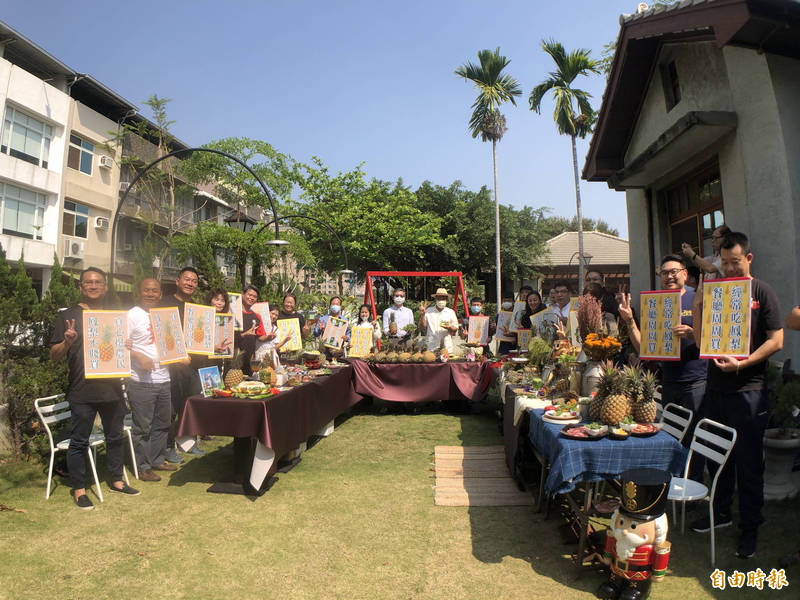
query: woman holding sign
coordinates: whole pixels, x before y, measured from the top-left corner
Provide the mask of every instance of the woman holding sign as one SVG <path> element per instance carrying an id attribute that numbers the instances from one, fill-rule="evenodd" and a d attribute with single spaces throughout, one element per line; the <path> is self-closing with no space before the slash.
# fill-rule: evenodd
<path id="1" fill-rule="evenodd" d="M 382 336 L 382 330 L 379 322 L 377 319 L 370 321 L 370 307 L 366 304 L 362 304 L 359 310 L 359 315 L 357 321 L 352 325 L 352 329 L 359 328 L 363 329 L 367 328 L 371 329 L 371 342 L 368 349 L 371 351 L 375 348 L 377 342 Z M 352 335 L 356 335 L 354 331 Z"/>

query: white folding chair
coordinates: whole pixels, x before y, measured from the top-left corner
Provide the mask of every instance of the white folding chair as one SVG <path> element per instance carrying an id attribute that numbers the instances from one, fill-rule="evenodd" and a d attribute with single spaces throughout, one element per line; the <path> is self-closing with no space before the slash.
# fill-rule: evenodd
<path id="1" fill-rule="evenodd" d="M 713 503 L 717 485 L 718 479 L 734 447 L 737 437 L 736 430 L 709 419 L 702 419 L 697 424 L 690 446 L 683 478 L 672 478 L 668 499 L 672 501 L 673 513 L 673 523 L 676 519 L 676 502 L 682 502 L 681 521 L 681 530 L 683 534 L 685 523 L 685 503 L 689 501 L 706 500 L 709 504 L 709 512 L 711 543 L 711 562 L 713 567 L 715 560 L 715 529 Z M 712 481 L 710 490 L 702 483 L 689 479 L 690 465 L 695 451 L 718 465 Z"/>
<path id="2" fill-rule="evenodd" d="M 50 455 L 46 495 L 46 499 L 49 499 L 51 488 L 54 458 L 56 451 L 67 451 L 70 442 L 69 438 L 54 442 L 50 425 L 56 423 L 65 421 L 71 418 L 71 413 L 68 402 L 64 400 L 64 393 L 36 399 L 34 403 L 36 412 L 46 431 L 50 446 Z M 97 495 L 100 501 L 103 502 L 103 496 L 96 469 L 96 447 L 105 443 L 103 434 L 91 433 L 87 453 L 96 487 Z"/>
<path id="3" fill-rule="evenodd" d="M 661 417 L 662 429 L 674 437 L 682 443 L 685 436 L 690 426 L 694 414 L 692 410 L 685 408 L 673 403 L 668 403 L 664 408 Z"/>
<path id="4" fill-rule="evenodd" d="M 131 459 L 132 461 L 132 468 L 135 478 L 138 479 L 138 467 L 134 449 L 134 445 L 132 439 L 132 416 L 130 412 L 124 416 L 124 431 L 127 436 Z M 127 480 L 127 473 L 126 475 L 126 482 Z"/>

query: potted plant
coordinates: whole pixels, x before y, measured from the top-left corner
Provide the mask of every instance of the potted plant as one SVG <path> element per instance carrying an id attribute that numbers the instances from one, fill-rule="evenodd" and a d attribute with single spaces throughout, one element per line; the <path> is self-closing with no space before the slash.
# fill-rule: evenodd
<path id="1" fill-rule="evenodd" d="M 764 479 L 764 497 L 768 500 L 780 499 L 793 497 L 799 492 L 792 479 L 792 471 L 796 456 L 800 450 L 800 430 L 796 426 L 796 416 L 800 402 L 800 381 L 793 379 L 784 380 L 786 376 L 775 365 L 769 365 L 767 375 L 771 401 L 770 420 L 771 428 L 766 429 L 764 436 L 765 468 Z"/>

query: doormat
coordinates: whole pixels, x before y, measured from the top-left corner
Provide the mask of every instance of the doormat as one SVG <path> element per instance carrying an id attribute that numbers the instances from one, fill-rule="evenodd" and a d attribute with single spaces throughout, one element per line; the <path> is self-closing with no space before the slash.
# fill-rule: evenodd
<path id="1" fill-rule="evenodd" d="M 525 506 L 534 504 L 531 494 L 519 490 L 516 483 L 510 475 L 505 462 L 504 446 L 436 446 L 434 451 L 436 482 L 434 491 L 435 505 L 442 506 Z"/>

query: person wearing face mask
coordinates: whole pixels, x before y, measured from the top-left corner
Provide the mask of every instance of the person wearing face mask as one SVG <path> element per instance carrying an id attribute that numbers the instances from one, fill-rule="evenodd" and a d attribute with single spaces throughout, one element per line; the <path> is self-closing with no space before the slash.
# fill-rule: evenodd
<path id="1" fill-rule="evenodd" d="M 359 309 L 359 313 L 357 318 L 354 323 L 351 324 L 351 328 L 370 328 L 372 332 L 372 339 L 371 348 L 374 349 L 377 341 L 382 337 L 381 327 L 379 322 L 377 319 L 371 320 L 370 309 L 367 304 L 362 304 Z"/>
<path id="2" fill-rule="evenodd" d="M 470 302 L 469 316 L 485 316 L 483 312 L 484 305 L 483 300 L 479 297 L 473 297 Z M 469 318 L 467 317 L 462 320 L 462 330 L 461 337 L 466 340 L 469 327 Z M 495 334 L 496 328 L 496 324 L 490 317 L 489 324 L 489 329 L 488 334 L 490 339 Z M 488 355 L 488 345 L 483 345 L 484 355 Z"/>
<path id="3" fill-rule="evenodd" d="M 341 318 L 341 298 L 338 296 L 334 296 L 330 299 L 329 306 L 329 314 L 323 315 L 316 323 L 312 334 L 317 338 L 321 337 L 323 334 L 328 321 L 330 317 Z M 349 324 L 344 337 L 344 342 L 349 342 L 350 336 L 350 328 Z"/>
<path id="4" fill-rule="evenodd" d="M 455 312 L 447 306 L 449 295 L 445 288 L 438 288 L 433 297 L 435 301 L 435 306 L 428 308 L 426 301 L 419 304 L 422 315 L 420 319 L 420 330 L 425 332 L 425 341 L 427 350 L 434 351 L 443 346 L 451 354 L 454 348 L 452 336 L 458 331 L 458 321 Z"/>
<path id="5" fill-rule="evenodd" d="M 414 315 L 411 309 L 403 306 L 406 298 L 405 290 L 401 288 L 396 288 L 393 293 L 393 302 L 391 306 L 384 310 L 382 317 L 383 325 L 383 334 L 394 340 L 401 340 L 409 334 L 402 328 L 408 325 L 414 323 Z"/>

